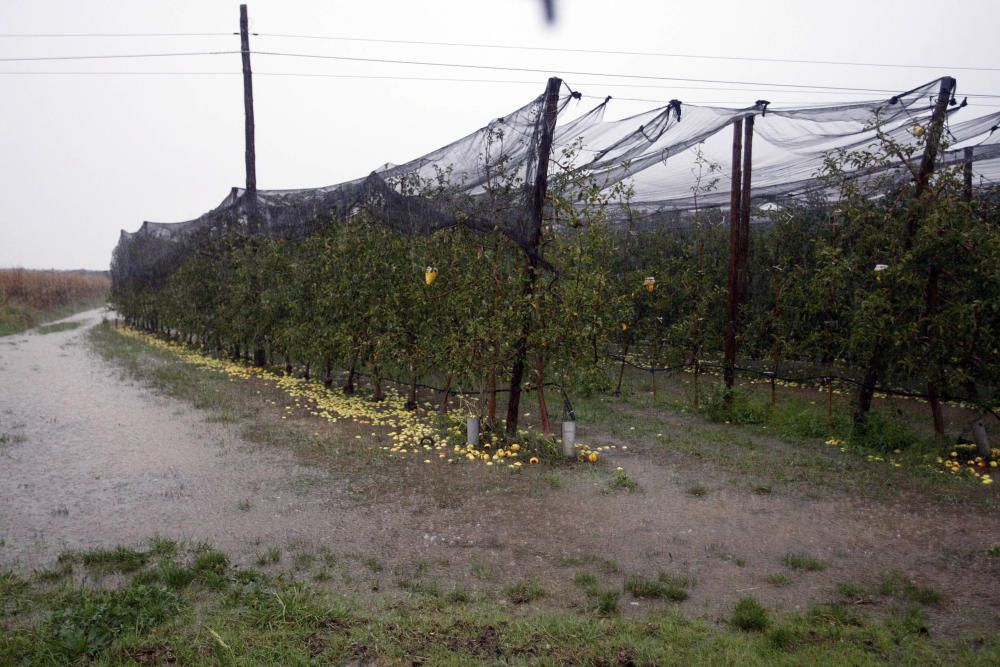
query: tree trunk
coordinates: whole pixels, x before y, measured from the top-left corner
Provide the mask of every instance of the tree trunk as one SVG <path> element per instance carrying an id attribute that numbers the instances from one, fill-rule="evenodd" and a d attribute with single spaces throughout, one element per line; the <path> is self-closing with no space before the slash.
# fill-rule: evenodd
<path id="1" fill-rule="evenodd" d="M 356 369 L 359 358 L 359 353 L 355 353 L 354 357 L 351 363 L 347 379 L 343 387 L 344 394 L 353 395 L 355 391 L 354 379 L 356 374 Z"/>
<path id="2" fill-rule="evenodd" d="M 622 360 L 620 367 L 615 394 L 620 396 L 623 378 L 630 341 L 626 335 L 625 344 L 623 349 Z"/>
<path id="3" fill-rule="evenodd" d="M 328 389 L 332 386 L 333 380 L 332 367 L 332 363 L 331 358 L 327 357 L 324 362 L 324 370 L 323 383 L 324 387 Z"/>
<path id="4" fill-rule="evenodd" d="M 453 377 L 453 372 L 449 372 L 446 378 L 445 386 L 444 386 L 439 407 L 439 414 L 446 414 L 447 410 L 450 388 Z"/>
<path id="5" fill-rule="evenodd" d="M 411 381 L 409 386 L 409 390 L 407 399 L 404 408 L 411 411 L 416 410 L 417 406 L 417 401 L 416 397 L 417 389 L 417 377 L 414 372 L 411 376 Z"/>
<path id="6" fill-rule="evenodd" d="M 862 428 L 868 413 L 871 409 L 875 389 L 875 385 L 878 375 L 878 369 L 873 360 L 869 364 L 862 382 L 859 387 L 853 420 L 854 429 Z"/>
<path id="7" fill-rule="evenodd" d="M 384 400 L 384 396 L 380 372 L 380 368 L 377 366 L 373 366 L 372 379 L 374 387 L 374 391 L 372 399 L 373 401 L 378 402 Z"/>

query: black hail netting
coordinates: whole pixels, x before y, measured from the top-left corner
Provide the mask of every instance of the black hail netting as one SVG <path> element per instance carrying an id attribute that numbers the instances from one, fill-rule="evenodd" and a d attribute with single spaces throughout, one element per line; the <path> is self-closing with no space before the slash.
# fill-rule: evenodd
<path id="1" fill-rule="evenodd" d="M 848 104 L 778 109 L 763 103 L 740 109 L 685 105 L 678 102 L 615 121 L 605 119 L 610 99 L 570 119 L 575 93 L 561 93 L 557 108 L 560 118 L 554 133 L 549 181 L 572 174 L 571 188 L 595 184 L 606 191 L 623 182 L 631 186 L 631 199 L 620 212 L 654 221 L 697 208 L 729 206 L 733 121 L 755 115 L 752 181 L 752 204 L 759 206 L 812 192 L 823 193 L 825 185 L 819 174 L 826 157 L 833 152 L 858 150 L 877 143 L 880 133 L 903 147 L 918 145 L 920 130 L 928 125 L 941 81 L 937 80 L 888 99 Z M 499 229 L 531 253 L 533 228 L 529 211 L 534 196 L 545 101 L 544 94 L 523 107 L 442 148 L 399 166 L 387 165 L 364 178 L 316 189 L 258 191 L 254 200 L 237 187 L 215 208 L 194 220 L 176 223 L 145 222 L 136 233 L 122 232 L 111 263 L 114 283 L 160 284 L 187 255 L 207 240 L 231 233 L 293 238 L 307 235 L 321 221 L 365 211 L 384 224 L 407 233 L 423 234 L 461 224 L 479 231 Z M 972 163 L 975 185 L 1000 182 L 1000 113 L 962 120 L 967 111 L 951 99 L 946 136 L 947 147 L 938 164 Z M 903 165 L 889 166 L 904 174 Z"/>

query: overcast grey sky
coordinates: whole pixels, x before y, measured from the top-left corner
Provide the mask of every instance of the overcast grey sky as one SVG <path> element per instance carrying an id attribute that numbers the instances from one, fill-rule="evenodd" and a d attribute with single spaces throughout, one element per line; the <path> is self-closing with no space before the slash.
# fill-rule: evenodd
<path id="1" fill-rule="evenodd" d="M 557 24 L 545 25 L 540 0 L 493 1 L 453 0 L 346 2 L 338 0 L 249 0 L 252 50 L 539 69 L 538 73 L 253 55 L 258 184 L 261 189 L 322 186 L 363 176 L 384 162 L 401 163 L 462 136 L 542 93 L 548 75 L 560 75 L 574 88 L 594 97 L 615 96 L 609 113 L 622 116 L 657 106 L 659 100 L 746 106 L 762 96 L 779 105 L 881 98 L 887 95 L 642 80 L 584 74 L 597 73 L 904 90 L 949 73 L 958 79 L 958 98 L 970 93 L 993 94 L 996 98 L 969 98 L 978 116 L 1000 107 L 1000 71 L 963 70 L 958 67 L 999 69 L 996 47 L 1000 3 L 995 0 L 843 0 L 827 3 L 787 0 L 668 2 L 661 0 L 557 0 Z M 218 204 L 231 187 L 244 184 L 242 81 L 239 54 L 138 59 L 0 62 L 0 266 L 106 269 L 120 229 L 134 231 L 145 220 L 170 222 L 193 218 Z M 238 30 L 239 2 L 208 0 L 5 0 L 0 6 L 0 33 L 231 33 Z M 81 37 L 0 37 L 0 58 L 239 50 L 238 35 L 205 36 Z M 922 67 L 851 66 L 719 59 L 440 46 L 279 37 L 275 34 L 468 43 L 566 49 L 645 52 L 757 59 L 827 60 L 914 65 Z M 423 77 L 490 80 L 473 82 L 343 77 Z"/>

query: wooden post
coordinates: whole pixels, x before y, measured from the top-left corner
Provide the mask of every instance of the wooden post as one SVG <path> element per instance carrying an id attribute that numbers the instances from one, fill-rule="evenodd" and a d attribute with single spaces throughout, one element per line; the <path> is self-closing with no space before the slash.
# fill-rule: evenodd
<path id="1" fill-rule="evenodd" d="M 240 4 L 240 29 L 242 68 L 244 93 L 246 187 L 245 200 L 247 207 L 247 234 L 255 234 L 261 231 L 257 203 L 257 191 L 255 166 L 254 123 L 253 107 L 252 76 L 250 57 L 247 5 Z M 262 339 L 258 338 L 254 340 L 253 362 L 256 367 L 263 367 L 267 361 Z M 256 262 L 256 251 L 254 255 Z"/>
<path id="2" fill-rule="evenodd" d="M 923 212 L 923 195 L 935 166 L 935 162 L 942 134 L 947 107 L 955 88 L 955 79 L 948 77 L 942 77 L 938 98 L 932 115 L 931 130 L 922 160 L 915 193 L 916 201 L 907 222 L 907 248 L 909 248 L 916 231 L 916 225 Z M 940 393 L 943 382 L 938 372 L 928 382 L 928 402 L 931 409 L 934 428 L 937 436 L 943 438 L 945 434 L 943 413 L 940 398 Z M 932 265 L 930 269 L 925 290 L 926 314 L 933 317 L 939 309 L 938 296 L 941 271 L 940 266 Z"/>
<path id="3" fill-rule="evenodd" d="M 966 202 L 971 202 L 973 195 L 973 169 L 974 147 L 966 147 L 963 152 L 964 159 L 963 164 L 964 198 Z"/>
<path id="4" fill-rule="evenodd" d="M 246 176 L 246 196 L 251 212 L 255 213 L 257 206 L 257 190 L 255 166 L 254 119 L 252 81 L 252 76 L 250 56 L 247 5 L 240 4 L 240 28 L 245 121 L 245 154 Z"/>
<path id="5" fill-rule="evenodd" d="M 914 193 L 914 205 L 910 207 L 910 212 L 907 217 L 906 221 L 904 243 L 907 250 L 911 248 L 916 229 L 916 225 L 923 208 L 923 196 L 933 172 L 942 135 L 947 107 L 955 89 L 956 81 L 951 77 L 942 77 L 937 99 L 932 114 L 927 141 L 917 176 Z"/>
<path id="6" fill-rule="evenodd" d="M 728 250 L 727 293 L 727 320 L 725 330 L 723 374 L 726 388 L 726 398 L 730 401 L 733 384 L 736 348 L 736 322 L 738 306 L 738 289 L 737 266 L 738 247 L 740 235 L 739 226 L 742 217 L 740 211 L 742 203 L 742 150 L 743 120 L 740 118 L 733 121 L 733 133 L 730 214 L 730 234 Z"/>
<path id="7" fill-rule="evenodd" d="M 725 399 L 730 402 L 735 379 L 736 349 L 736 338 L 739 327 L 740 311 L 747 298 L 749 289 L 748 262 L 752 158 L 752 146 L 754 115 L 749 115 L 734 122 L 733 159 L 732 174 L 727 311 L 727 320 L 724 349 L 724 379 L 726 388 Z"/>
<path id="8" fill-rule="evenodd" d="M 523 295 L 529 300 L 536 284 L 538 266 L 538 255 L 541 246 L 542 228 L 542 220 L 547 189 L 547 176 L 553 136 L 558 114 L 558 101 L 562 80 L 557 77 L 550 77 L 546 88 L 540 120 L 540 131 L 535 179 L 532 190 L 533 199 L 530 203 L 530 222 L 532 226 L 532 237 L 531 248 L 534 254 L 528 256 L 526 262 L 523 287 Z M 527 341 L 531 326 L 531 309 L 525 314 L 521 333 L 516 343 L 511 375 L 510 394 L 507 413 L 506 432 L 509 437 L 516 437 L 519 412 L 519 404 L 527 351 Z"/>
<path id="9" fill-rule="evenodd" d="M 741 192 L 739 250 L 737 258 L 738 295 L 739 301 L 737 312 L 737 321 L 740 316 L 739 310 L 746 302 L 749 296 L 749 281 L 748 266 L 749 244 L 749 224 L 751 208 L 752 145 L 755 119 L 753 115 L 745 117 L 744 126 L 742 184 Z"/>
<path id="10" fill-rule="evenodd" d="M 943 130 L 947 108 L 955 88 L 956 80 L 951 77 L 942 77 L 939 92 L 932 114 L 927 141 L 916 179 L 913 201 L 906 218 L 904 229 L 904 247 L 907 252 L 912 248 L 917 223 L 923 212 L 923 196 L 932 175 Z M 861 425 L 871 407 L 876 383 L 884 371 L 885 362 L 881 345 L 877 343 L 869 360 L 863 381 L 859 387 L 853 420 L 856 427 Z M 937 391 L 937 377 L 928 383 L 929 400 L 936 429 L 944 422 L 940 417 L 941 408 Z M 932 267 L 925 293 L 927 312 L 930 313 L 935 306 L 931 301 L 932 294 L 936 298 L 938 275 L 939 271 Z"/>

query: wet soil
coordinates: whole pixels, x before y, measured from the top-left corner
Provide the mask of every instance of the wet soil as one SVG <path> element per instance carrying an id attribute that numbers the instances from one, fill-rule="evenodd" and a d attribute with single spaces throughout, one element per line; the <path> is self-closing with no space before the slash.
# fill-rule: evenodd
<path id="1" fill-rule="evenodd" d="M 577 571 L 594 571 L 605 586 L 620 587 L 625 574 L 666 572 L 694 578 L 689 599 L 676 607 L 691 615 L 716 619 L 727 615 L 738 598 L 751 594 L 772 608 L 797 609 L 833 599 L 834 585 L 847 581 L 874 585 L 886 571 L 898 570 L 918 584 L 939 590 L 945 600 L 928 611 L 933 623 L 948 630 L 996 628 L 1000 612 L 1000 558 L 986 553 L 1000 541 L 1000 517 L 947 504 L 863 501 L 837 491 L 754 493 L 750 484 L 683 457 L 645 456 L 641 447 L 612 454 L 609 464 L 591 470 L 532 468 L 509 483 L 495 481 L 509 472 L 478 467 L 399 462 L 401 484 L 385 486 L 384 475 L 369 489 L 358 483 L 366 473 L 282 448 L 247 439 L 240 424 L 219 423 L 213 415 L 128 378 L 88 347 L 85 331 L 102 319 L 101 310 L 72 317 L 83 325 L 75 330 L 0 338 L 0 432 L 9 434 L 0 450 L 0 565 L 28 570 L 49 566 L 61 550 L 140 543 L 154 535 L 208 542 L 230 554 L 237 563 L 251 565 L 273 546 L 290 553 L 336 553 L 341 562 L 335 585 L 368 593 L 403 595 L 416 579 L 442 587 L 494 590 L 531 575 L 552 592 L 546 604 L 581 606 L 586 598 L 570 582 Z M 615 465 L 623 465 L 642 487 L 639 493 L 609 492 L 606 484 Z M 827 568 L 816 573 L 793 570 L 782 564 L 783 556 L 798 551 L 821 560 Z M 288 422 L 288 428 L 307 428 L 337 439 L 340 427 L 302 416 Z M 625 613 L 645 610 L 659 603 L 622 598 Z M 687 491 L 693 483 L 703 483 L 708 494 L 696 497 Z M 787 576 L 788 584 L 777 586 L 767 579 L 778 572 Z M 581 438 L 600 437 L 598 431 L 581 426 Z M 855 601 L 872 609 L 891 602 Z"/>

